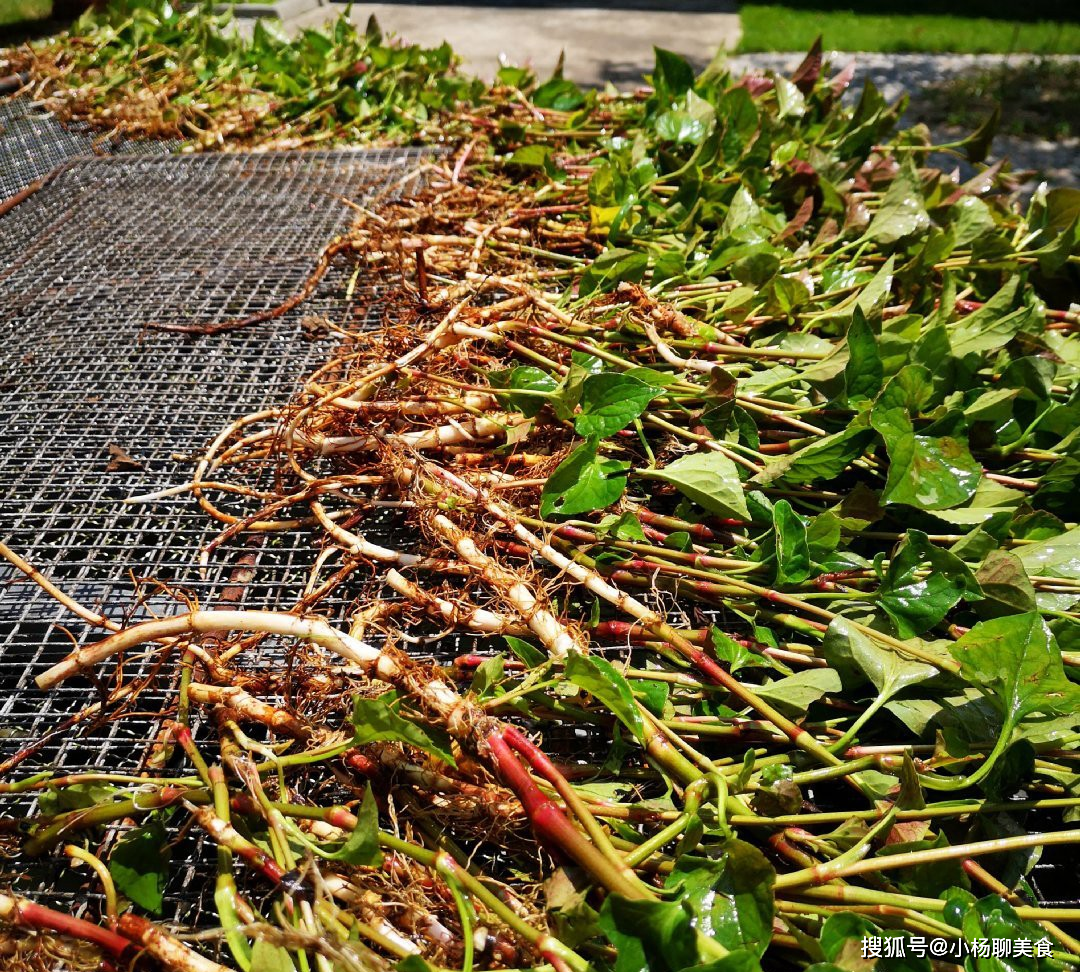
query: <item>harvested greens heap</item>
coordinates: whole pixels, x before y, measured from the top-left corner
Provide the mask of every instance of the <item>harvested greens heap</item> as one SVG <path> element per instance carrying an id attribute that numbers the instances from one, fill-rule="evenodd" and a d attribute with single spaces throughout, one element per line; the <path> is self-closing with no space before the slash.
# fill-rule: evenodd
<path id="1" fill-rule="evenodd" d="M 1077 961 L 1076 910 L 1039 907 L 1025 876 L 1040 856 L 1073 854 L 1078 791 L 1080 530 L 1075 523 L 1080 346 L 1076 339 L 1077 193 L 1037 189 L 1023 217 L 998 166 L 967 181 L 928 166 L 925 132 L 894 133 L 896 114 L 868 84 L 854 111 L 839 104 L 853 72 L 825 80 L 815 51 L 793 77 L 732 79 L 720 66 L 696 78 L 684 60 L 659 50 L 649 92 L 622 98 L 504 68 L 495 89 L 430 120 L 434 130 L 469 129 L 466 143 L 430 168 L 424 191 L 362 216 L 324 255 L 383 279 L 382 330 L 362 332 L 332 320 L 339 348 L 288 407 L 238 418 L 206 449 L 190 488 L 225 534 L 309 531 L 312 569 L 304 598 L 290 614 L 194 605 L 84 645 L 37 680 L 42 689 L 113 666 L 124 652 L 155 652 L 176 680 L 176 706 L 163 716 L 150 776 L 56 779 L 46 773 L 3 785 L 6 793 L 42 793 L 21 852 L 87 861 L 108 890 L 100 926 L 4 895 L 0 915 L 26 930 L 52 928 L 93 943 L 118 969 L 142 948 L 171 970 L 288 970 L 548 968 L 558 972 L 749 972 L 760 967 L 930 972 L 929 940 L 947 941 L 951 964 L 978 971 L 1060 969 Z M 161 908 L 166 842 L 183 826 L 216 843 L 218 936 L 186 942 L 152 918 Z M 476 636 L 475 651 L 439 668 L 418 653 L 433 630 Z M 399 527 L 393 550 L 364 537 L 389 515 Z M 114 679 L 105 712 L 143 687 Z M 267 662 L 267 638 L 286 639 L 289 665 Z M 1011 957 L 990 957 L 988 939 L 1010 940 Z M 863 957 L 863 940 L 877 938 L 889 958 Z M 354 604 L 347 617 L 329 615 L 330 595 Z M 987 132 L 957 147 L 979 157 Z M 12 940 L 24 964 L 36 938 Z"/>

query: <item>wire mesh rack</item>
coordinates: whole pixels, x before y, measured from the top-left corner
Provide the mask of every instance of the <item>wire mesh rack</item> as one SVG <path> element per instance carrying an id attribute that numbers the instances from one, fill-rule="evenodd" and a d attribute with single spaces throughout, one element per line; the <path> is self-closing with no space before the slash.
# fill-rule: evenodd
<path id="1" fill-rule="evenodd" d="M 266 325 L 199 340 L 143 328 L 149 321 L 212 322 L 276 306 L 306 280 L 322 247 L 350 223 L 350 210 L 341 199 L 364 200 L 408 184 L 426 154 L 419 151 L 341 151 L 175 157 L 114 157 L 78 161 L 45 188 L 8 213 L 0 226 L 0 536 L 72 596 L 119 622 L 178 611 L 176 601 L 152 589 L 141 599 L 136 579 L 151 577 L 180 587 L 207 606 L 233 582 L 240 557 L 251 574 L 243 603 L 265 609 L 292 606 L 302 588 L 310 555 L 299 555 L 305 539 L 226 544 L 202 574 L 196 554 L 216 529 L 190 496 L 176 495 L 149 505 L 124 505 L 124 498 L 184 482 L 191 476 L 191 459 L 229 421 L 249 411 L 285 404 L 303 376 L 330 355 L 334 343 L 313 338 L 300 321 L 318 313 L 343 321 L 372 294 L 344 295 L 351 268 L 332 268 L 312 300 Z M 35 740 L 41 745 L 9 775 L 21 776 L 44 768 L 73 773 L 93 768 L 132 773 L 145 767 L 153 724 L 175 701 L 168 678 L 150 684 L 127 713 L 121 705 L 108 709 L 108 720 L 67 723 L 93 699 L 85 683 L 41 694 L 32 679 L 71 647 L 100 637 L 5 564 L 0 570 L 0 767 Z M 18 861 L 19 871 L 0 874 L 0 883 L 77 909 L 87 897 L 85 879 L 55 862 Z M 171 921 L 198 926 L 206 884 L 198 846 L 178 851 L 167 897 Z M 150 656 L 125 662 L 124 678 L 153 675 Z M 109 466 L 118 448 L 131 461 Z M 264 661 L 276 650 L 270 641 L 260 649 Z M 4 807 L 18 816 L 32 807 Z"/>
<path id="2" fill-rule="evenodd" d="M 16 97 L 0 102 L 0 189 L 0 199 L 6 198 L 61 165 L 80 157 L 120 155 L 155 156 L 171 154 L 181 143 L 175 140 L 134 140 L 94 131 L 83 125 L 62 123 L 44 107 L 28 98 Z"/>

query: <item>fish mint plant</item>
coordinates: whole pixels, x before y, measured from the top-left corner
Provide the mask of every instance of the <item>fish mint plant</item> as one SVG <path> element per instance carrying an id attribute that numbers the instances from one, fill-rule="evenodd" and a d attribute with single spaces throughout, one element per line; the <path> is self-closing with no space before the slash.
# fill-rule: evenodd
<path id="1" fill-rule="evenodd" d="M 94 676 L 107 712 L 140 690 L 121 663 L 126 653 L 151 652 L 176 679 L 147 772 L 64 778 L 35 765 L 32 744 L 4 765 L 26 774 L 0 788 L 14 800 L 41 794 L 20 853 L 77 856 L 107 889 L 101 926 L 7 894 L 0 901 L 7 922 L 82 937 L 117 962 L 142 951 L 170 969 L 284 970 L 542 968 L 565 972 L 748 972 L 771 968 L 929 970 L 934 955 L 968 969 L 1060 970 L 1076 965 L 1078 908 L 1041 903 L 1031 869 L 1078 844 L 1080 528 L 1074 518 L 1079 317 L 1071 304 L 1080 257 L 1074 192 L 1039 188 L 1023 208 L 1007 165 L 979 166 L 971 180 L 931 166 L 934 151 L 982 157 L 990 131 L 935 147 L 867 82 L 852 108 L 842 99 L 853 72 L 826 73 L 817 47 L 794 74 L 733 77 L 720 61 L 701 73 L 663 49 L 641 96 L 582 91 L 561 75 L 542 83 L 512 67 L 455 118 L 473 128 L 414 195 L 364 214 L 334 250 L 386 284 L 367 311 L 386 325 L 372 332 L 342 316 L 340 343 L 285 407 L 236 417 L 197 461 L 189 486 L 224 534 L 296 534 L 312 553 L 302 599 L 290 610 L 186 603 L 175 615 L 120 627 L 48 586 L 90 622 L 113 628 L 34 676 L 42 690 Z M 211 846 L 220 941 L 182 940 L 152 918 L 185 831 Z M 261 326 L 268 316 L 187 326 L 209 344 L 222 328 Z M 41 573 L 2 546 L 13 566 L 44 585 Z M 288 652 L 284 667 L 259 648 L 276 643 Z M 1008 956 L 982 951 L 991 938 L 1008 942 Z M 138 830 L 108 845 L 102 835 L 134 825 Z M 129 498 L 153 505 L 174 490 Z"/>

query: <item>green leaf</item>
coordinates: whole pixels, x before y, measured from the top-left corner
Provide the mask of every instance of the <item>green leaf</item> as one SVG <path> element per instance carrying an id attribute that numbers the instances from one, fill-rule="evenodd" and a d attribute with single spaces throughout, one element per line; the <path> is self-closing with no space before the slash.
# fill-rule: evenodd
<path id="1" fill-rule="evenodd" d="M 514 395 L 513 391 L 530 391 L 553 392 L 557 386 L 556 380 L 549 374 L 541 369 L 531 366 L 519 366 L 506 371 L 490 373 L 487 378 L 493 388 L 506 389 L 505 393 L 495 392 L 499 398 L 507 400 L 510 406 L 529 417 L 533 417 L 541 410 L 547 399 L 539 395 Z"/>
<path id="2" fill-rule="evenodd" d="M 892 289 L 894 277 L 895 255 L 890 255 L 880 268 L 865 285 L 856 289 L 839 303 L 815 316 L 812 321 L 843 321 L 851 319 L 856 308 L 862 311 L 867 320 L 877 321 L 882 318 L 882 313 Z M 855 282 L 846 277 L 843 282 L 837 281 L 837 286 Z"/>
<path id="3" fill-rule="evenodd" d="M 470 692 L 480 699 L 487 698 L 494 694 L 494 689 L 504 676 L 505 660 L 502 655 L 497 655 L 482 662 L 477 668 L 470 685 Z"/>
<path id="4" fill-rule="evenodd" d="M 746 521 L 751 519 L 747 506 L 738 469 L 733 461 L 721 453 L 713 451 L 703 451 L 688 455 L 674 461 L 662 469 L 650 469 L 647 476 L 673 484 L 685 496 L 707 511 L 722 517 Z"/>
<path id="5" fill-rule="evenodd" d="M 395 972 L 435 972 L 435 970 L 423 959 L 418 955 L 411 954 L 402 959 L 394 966 Z"/>
<path id="6" fill-rule="evenodd" d="M 1065 533 L 1047 538 L 1035 543 L 1022 545 L 1014 552 L 1030 574 L 1075 579 L 1080 579 L 1080 527 L 1074 527 Z"/>
<path id="7" fill-rule="evenodd" d="M 913 364 L 904 368 L 889 381 L 871 412 L 871 424 L 882 435 L 890 461 L 887 484 L 882 497 L 887 503 L 901 503 L 926 510 L 941 510 L 960 505 L 971 499 L 982 477 L 982 467 L 972 456 L 966 442 L 951 435 L 932 436 L 915 433 L 912 416 L 932 395 L 929 370 Z"/>
<path id="8" fill-rule="evenodd" d="M 980 353 L 1004 346 L 1020 329 L 1027 321 L 1029 313 L 1027 308 L 1011 311 L 1020 281 L 1019 276 L 1014 275 L 988 300 L 976 311 L 960 319 L 949 328 L 950 344 L 957 357 L 970 353 Z"/>
<path id="9" fill-rule="evenodd" d="M 507 165 L 527 169 L 538 169 L 550 174 L 554 169 L 553 152 L 550 146 L 535 144 L 530 144 L 517 149 L 507 161 Z"/>
<path id="10" fill-rule="evenodd" d="M 537 107 L 546 108 L 567 112 L 576 110 L 585 104 L 586 97 L 583 91 L 570 80 L 559 78 L 552 78 L 537 88 L 532 94 L 531 100 Z"/>
<path id="11" fill-rule="evenodd" d="M 76 783 L 68 786 L 48 788 L 41 793 L 38 799 L 39 811 L 46 817 L 69 811 L 89 808 L 96 805 L 113 802 L 121 797 L 120 791 L 114 785 L 99 783 Z"/>
<path id="12" fill-rule="evenodd" d="M 557 418 L 563 421 L 573 421 L 583 389 L 584 381 L 592 372 L 584 366 L 573 360 L 565 377 L 552 394 L 550 404 Z"/>
<path id="13" fill-rule="evenodd" d="M 759 849 L 741 840 L 732 839 L 725 842 L 720 860 L 688 862 L 680 859 L 666 881 L 666 887 L 680 891 L 680 900 L 688 904 L 694 916 L 694 928 L 732 951 L 745 949 L 760 958 L 771 941 L 774 911 L 773 886 L 776 872 Z"/>
<path id="14" fill-rule="evenodd" d="M 741 157 L 745 153 L 759 126 L 759 114 L 757 106 L 749 92 L 744 87 L 733 87 L 723 94 L 717 102 L 717 114 L 723 125 L 723 133 L 721 139 L 721 150 L 724 161 L 731 162 Z"/>
<path id="15" fill-rule="evenodd" d="M 982 466 L 973 458 L 966 442 L 951 436 L 932 437 L 907 433 L 888 435 L 883 434 L 890 459 L 888 481 L 881 498 L 887 503 L 900 503 L 926 510 L 947 509 L 965 502 L 972 497 L 982 474 Z"/>
<path id="16" fill-rule="evenodd" d="M 510 649 L 530 670 L 540 667 L 549 660 L 546 654 L 527 642 L 519 638 L 506 635 L 504 639 Z"/>
<path id="17" fill-rule="evenodd" d="M 351 722 L 354 729 L 354 745 L 363 745 L 378 741 L 397 741 L 416 747 L 452 765 L 456 765 L 446 742 L 436 739 L 423 728 L 399 715 L 393 707 L 396 701 L 396 693 L 390 691 L 374 699 L 357 696 L 354 700 Z"/>
<path id="18" fill-rule="evenodd" d="M 920 896 L 940 894 L 942 888 L 964 884 L 967 879 L 958 859 L 947 859 L 906 866 L 890 871 L 891 879 L 903 893 Z M 876 856 L 883 858 L 903 853 L 937 849 L 949 846 L 949 842 L 945 834 L 939 832 L 934 840 L 921 840 L 889 844 L 879 849 Z"/>
<path id="19" fill-rule="evenodd" d="M 658 389 L 663 389 L 678 381 L 678 376 L 674 374 L 663 373 L 647 367 L 637 367 L 626 370 L 623 374 L 650 385 Z"/>
<path id="20" fill-rule="evenodd" d="M 604 509 L 618 500 L 625 490 L 627 473 L 631 463 L 601 457 L 597 454 L 598 440 L 594 435 L 571 453 L 549 476 L 542 490 L 540 506 L 541 517 L 568 516 Z"/>
<path id="21" fill-rule="evenodd" d="M 917 698 L 895 699 L 887 703 L 885 708 L 904 724 L 917 736 L 923 736 L 930 727 L 951 733 L 954 737 L 979 742 L 995 737 L 1000 731 L 1000 721 L 993 706 L 972 686 L 952 696 L 938 695 L 932 698 Z"/>
<path id="22" fill-rule="evenodd" d="M 863 941 L 868 938 L 881 938 L 883 931 L 863 916 L 848 912 L 840 912 L 829 917 L 822 926 L 819 941 L 822 951 L 829 962 L 848 972 L 870 972 L 876 964 L 876 959 L 862 957 Z"/>
<path id="23" fill-rule="evenodd" d="M 959 357 L 972 353 L 982 353 L 1004 347 L 1009 341 L 1033 322 L 1039 320 L 1039 311 L 1034 308 L 1024 307 L 995 319 L 984 318 L 981 322 L 971 320 L 984 311 L 984 307 L 952 329 L 950 337 L 950 342 L 954 354 Z"/>
<path id="24" fill-rule="evenodd" d="M 1080 225 L 1080 220 L 1076 219 L 1054 238 L 1028 254 L 1037 256 L 1040 271 L 1047 275 L 1057 274 L 1067 262 L 1070 256 L 1074 254 L 1077 247 L 1077 230 Z"/>
<path id="25" fill-rule="evenodd" d="M 1019 739 L 1008 747 L 982 782 L 982 788 L 992 800 L 1005 800 L 1011 798 L 1026 784 L 1031 780 L 1035 766 L 1035 750 L 1031 742 L 1026 739 Z"/>
<path id="26" fill-rule="evenodd" d="M 854 459 L 862 455 L 873 438 L 873 432 L 864 427 L 852 426 L 840 432 L 819 438 L 793 453 L 767 465 L 765 472 L 754 477 L 752 481 L 767 484 L 778 479 L 795 484 L 807 484 L 822 480 L 831 480 L 840 475 Z"/>
<path id="27" fill-rule="evenodd" d="M 842 676 L 853 671 L 873 684 L 880 697 L 890 698 L 905 689 L 934 677 L 939 671 L 933 666 L 904 657 L 896 652 L 881 647 L 857 629 L 845 618 L 837 617 L 828 625 L 823 644 L 823 653 L 830 665 L 838 670 Z"/>
<path id="28" fill-rule="evenodd" d="M 950 648 L 951 652 L 960 664 L 961 675 L 973 684 L 986 690 L 1004 722 L 1003 735 L 1009 734 L 1027 716 L 1039 712 L 1050 715 L 1075 713 L 1080 702 L 1080 690 L 1065 677 L 1059 649 L 1046 623 L 1038 613 L 1031 612 L 978 622 Z"/>
<path id="29" fill-rule="evenodd" d="M 1000 123 L 1001 115 L 1001 103 L 996 101 L 990 114 L 971 135 L 962 142 L 968 161 L 974 165 L 983 162 L 989 153 L 996 132 Z"/>
<path id="30" fill-rule="evenodd" d="M 611 893 L 605 900 L 599 916 L 600 927 L 616 950 L 614 972 L 679 972 L 699 964 L 696 934 L 692 926 L 689 908 L 679 903 L 650 900 L 633 900 Z"/>
<path id="31" fill-rule="evenodd" d="M 910 156 L 905 156 L 905 160 L 889 187 L 865 234 L 865 239 L 888 245 L 924 232 L 930 227 L 930 221 L 923 198 L 921 181 Z"/>
<path id="32" fill-rule="evenodd" d="M 759 221 L 762 212 L 753 195 L 746 186 L 740 185 L 736 190 L 720 228 L 720 234 L 726 237 L 747 226 L 753 225 Z"/>
<path id="33" fill-rule="evenodd" d="M 170 851 L 167 832 L 160 819 L 153 817 L 142 825 L 127 832 L 120 838 L 112 852 L 109 862 L 109 870 L 118 891 L 136 905 L 156 915 L 161 914 L 165 887 L 170 859 Z"/>
<path id="34" fill-rule="evenodd" d="M 701 143 L 711 132 L 715 124 L 715 113 L 711 105 L 690 91 L 687 95 L 687 103 L 685 107 L 681 107 L 665 112 L 656 119 L 655 130 L 658 138 L 676 143 L 696 145 Z"/>
<path id="35" fill-rule="evenodd" d="M 967 246 L 976 239 L 994 230 L 996 225 L 989 207 L 984 201 L 973 195 L 964 195 L 951 207 L 949 212 L 953 234 L 954 246 L 959 247 Z"/>
<path id="36" fill-rule="evenodd" d="M 995 894 L 982 898 L 964 910 L 960 926 L 967 942 L 978 940 L 1006 940 L 1015 944 L 1011 956 L 1007 958 L 990 956 L 976 959 L 968 959 L 964 966 L 971 972 L 1035 972 L 1041 970 L 1057 969 L 1061 967 L 1055 960 L 1034 958 L 1035 943 L 1049 938 L 1043 928 L 1030 922 L 1020 919 L 1011 905 Z M 1021 941 L 1031 942 L 1031 956 L 1018 956 L 1015 943 Z"/>
<path id="37" fill-rule="evenodd" d="M 847 333 L 848 363 L 844 372 L 846 398 L 850 402 L 866 399 L 873 399 L 881 389 L 884 372 L 876 338 L 861 309 L 856 307 Z"/>
<path id="38" fill-rule="evenodd" d="M 252 947 L 250 972 L 295 972 L 295 968 L 289 953 L 282 947 L 261 939 L 257 939 Z"/>
<path id="39" fill-rule="evenodd" d="M 838 673 L 830 668 L 816 668 L 805 670 L 756 688 L 756 694 L 773 704 L 783 714 L 793 718 L 805 716 L 808 708 L 827 694 L 840 691 L 842 686 Z"/>
<path id="40" fill-rule="evenodd" d="M 383 856 L 379 848 L 378 825 L 378 810 L 370 786 L 365 791 L 357 816 L 357 824 L 338 851 L 325 855 L 326 859 L 340 862 L 355 866 L 377 867 L 383 862 Z"/>
<path id="41" fill-rule="evenodd" d="M 670 685 L 664 682 L 646 681 L 636 681 L 632 688 L 634 695 L 648 710 L 659 718 L 670 718 L 673 710 L 669 704 L 670 690 Z"/>
<path id="42" fill-rule="evenodd" d="M 591 695 L 611 711 L 640 742 L 644 739 L 644 726 L 629 683 L 607 660 L 594 655 L 571 654 L 565 662 L 565 678 Z"/>
<path id="43" fill-rule="evenodd" d="M 691 88 L 694 82 L 694 71 L 687 60 L 674 52 L 658 47 L 654 47 L 655 63 L 652 75 L 652 83 L 659 98 L 672 100 L 682 96 Z"/>
<path id="44" fill-rule="evenodd" d="M 980 481 L 970 501 L 967 505 L 946 510 L 933 511 L 933 516 L 946 522 L 962 526 L 986 524 L 998 517 L 1003 523 L 1012 519 L 1018 505 L 1028 498 L 1024 492 L 1006 487 L 984 476 Z"/>
<path id="45" fill-rule="evenodd" d="M 607 292 L 613 290 L 618 283 L 625 282 L 637 283 L 641 281 L 649 264 L 648 256 L 644 252 L 620 248 L 612 248 L 607 250 L 591 264 L 581 277 L 579 288 L 580 296 L 586 296 L 594 292 Z"/>
<path id="46" fill-rule="evenodd" d="M 605 438 L 623 429 L 644 412 L 648 405 L 661 390 L 636 378 L 614 372 L 605 372 L 587 377 L 584 381 L 580 403 L 581 410 L 575 420 L 575 430 L 584 437 L 595 436 Z"/>
<path id="47" fill-rule="evenodd" d="M 922 634 L 942 620 L 961 599 L 978 600 L 983 596 L 978 583 L 968 566 L 956 556 L 930 542 L 926 534 L 916 530 L 909 530 L 901 543 L 895 550 L 877 592 L 877 601 L 894 621 L 900 637 L 907 638 Z"/>
<path id="48" fill-rule="evenodd" d="M 633 512 L 627 511 L 617 516 L 613 514 L 603 518 L 596 526 L 597 533 L 602 536 L 613 536 L 619 540 L 637 542 L 643 542 L 647 539 L 638 517 Z"/>
<path id="49" fill-rule="evenodd" d="M 741 645 L 725 633 L 715 627 L 709 627 L 709 634 L 716 658 L 723 665 L 733 674 L 745 667 L 755 667 L 763 663 L 761 658 Z"/>
<path id="50" fill-rule="evenodd" d="M 773 509 L 773 523 L 777 564 L 776 584 L 780 586 L 802 582 L 810 576 L 811 568 L 810 552 L 807 540 L 807 529 L 803 520 L 795 513 L 787 500 L 778 500 Z"/>
<path id="51" fill-rule="evenodd" d="M 780 118 L 793 117 L 802 117 L 806 112 L 806 101 L 801 91 L 793 82 L 779 74 L 775 74 L 774 79 L 779 109 L 778 114 Z"/>

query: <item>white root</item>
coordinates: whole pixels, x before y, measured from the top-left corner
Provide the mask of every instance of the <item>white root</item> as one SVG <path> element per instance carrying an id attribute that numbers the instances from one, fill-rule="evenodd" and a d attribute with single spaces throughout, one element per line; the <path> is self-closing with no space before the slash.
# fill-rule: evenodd
<path id="1" fill-rule="evenodd" d="M 378 649 L 337 630 L 320 618 L 303 618 L 283 613 L 256 611 L 197 611 L 169 618 L 137 624 L 85 648 L 80 648 L 35 679 L 39 689 L 51 689 L 72 676 L 91 668 L 119 652 L 161 638 L 235 631 L 272 634 L 312 643 L 335 653 L 356 665 L 359 672 L 405 688 L 420 704 L 434 712 L 452 736 L 476 742 L 482 741 L 486 715 L 474 705 L 460 696 L 450 684 L 415 665 L 408 658 L 386 649 Z"/>
<path id="2" fill-rule="evenodd" d="M 546 647 L 553 658 L 562 660 L 571 652 L 581 653 L 585 651 L 551 611 L 547 610 L 529 587 L 516 575 L 479 550 L 471 538 L 444 515 L 438 514 L 433 521 L 434 528 L 455 550 L 462 559 L 476 569 L 480 577 L 512 606 Z"/>
<path id="3" fill-rule="evenodd" d="M 326 437 L 316 432 L 296 429 L 293 433 L 294 441 L 321 456 L 336 455 L 374 450 L 384 443 L 394 444 L 423 451 L 458 444 L 497 437 L 529 420 L 521 416 L 512 416 L 501 413 L 493 418 L 477 417 L 461 422 L 450 420 L 448 424 L 424 430 L 383 435 L 345 436 Z"/>
<path id="4" fill-rule="evenodd" d="M 119 931 L 126 937 L 140 945 L 159 962 L 162 968 L 175 972 L 232 972 L 227 967 L 204 957 L 173 937 L 157 926 L 136 915 L 126 914 L 119 919 Z"/>
<path id="5" fill-rule="evenodd" d="M 385 579 L 388 585 L 393 589 L 413 603 L 424 608 L 433 615 L 444 621 L 463 626 L 474 632 L 493 634 L 520 632 L 522 627 L 514 623 L 508 616 L 485 609 L 459 605 L 426 591 L 407 579 L 394 568 L 387 572 Z"/>
<path id="6" fill-rule="evenodd" d="M 273 730 L 297 738 L 306 738 L 311 735 L 311 729 L 290 713 L 275 707 L 256 698 L 238 686 L 214 686 L 191 682 L 188 687 L 189 698 L 197 703 L 209 705 L 222 705 L 248 720 L 264 725 Z"/>
<path id="7" fill-rule="evenodd" d="M 681 368 L 709 373 L 716 367 L 716 363 L 699 359 L 688 359 L 678 356 L 672 348 L 662 340 L 654 326 L 648 322 L 642 322 L 646 334 L 662 358 L 669 363 Z"/>
<path id="8" fill-rule="evenodd" d="M 385 904 L 375 896 L 378 907 L 364 915 L 378 933 L 393 943 L 402 951 L 408 954 L 420 954 L 421 950 L 414 942 L 404 936 L 388 921 L 378 913 L 385 909 Z M 347 904 L 371 904 L 367 897 L 372 892 L 361 892 L 339 875 L 323 875 L 323 882 L 328 892 L 335 898 Z"/>
<path id="9" fill-rule="evenodd" d="M 468 392 L 461 396 L 461 404 L 448 401 L 424 401 L 420 400 L 396 401 L 378 400 L 374 401 L 352 402 L 346 407 L 357 412 L 375 412 L 411 416 L 447 415 L 458 414 L 469 409 L 484 410 L 492 408 L 496 403 L 494 397 L 486 393 Z"/>
<path id="10" fill-rule="evenodd" d="M 333 628 L 322 619 L 297 617 L 289 614 L 258 611 L 195 611 L 183 615 L 137 624 L 87 647 L 78 649 L 36 678 L 36 683 L 40 689 L 50 689 L 74 675 L 91 668 L 119 652 L 155 640 L 193 635 L 235 631 L 274 634 L 318 644 L 365 668 L 369 668 L 383 656 L 381 651 Z"/>
<path id="11" fill-rule="evenodd" d="M 444 481 L 480 504 L 491 514 L 511 529 L 516 537 L 559 570 L 590 591 L 636 619 L 648 628 L 665 623 L 665 619 L 659 614 L 631 596 L 620 591 L 596 573 L 562 554 L 523 525 L 517 517 L 507 508 L 483 495 L 480 490 L 450 471 L 438 466 L 427 467 Z"/>
<path id="12" fill-rule="evenodd" d="M 351 554 L 371 560 L 394 563 L 406 567 L 416 566 L 423 563 L 425 559 L 416 555 L 390 549 L 371 543 L 360 535 L 339 526 L 333 521 L 323 505 L 316 500 L 312 500 L 310 506 L 317 520 L 336 542 Z"/>

